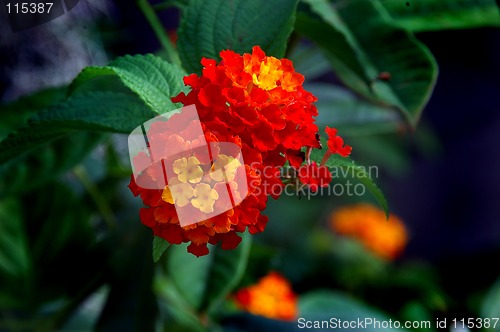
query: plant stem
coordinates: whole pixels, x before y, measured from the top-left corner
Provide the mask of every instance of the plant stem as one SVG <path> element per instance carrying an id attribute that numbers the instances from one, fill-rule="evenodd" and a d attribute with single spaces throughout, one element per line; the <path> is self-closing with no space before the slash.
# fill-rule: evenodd
<path id="1" fill-rule="evenodd" d="M 324 155 L 321 161 L 320 166 L 324 166 L 332 154 L 332 153 L 329 149 Z"/>
<path id="2" fill-rule="evenodd" d="M 311 164 L 311 160 L 310 158 L 312 150 L 312 147 L 307 147 L 306 150 L 306 161 L 307 165 L 310 165 Z"/>
<path id="3" fill-rule="evenodd" d="M 174 46 L 165 32 L 165 30 L 153 8 L 147 0 L 137 0 L 137 4 L 140 9 L 143 13 L 153 30 L 156 36 L 161 44 L 167 55 L 169 61 L 180 66 L 181 62 L 178 54 Z"/>
<path id="4" fill-rule="evenodd" d="M 94 201 L 101 215 L 109 230 L 113 230 L 117 226 L 117 222 L 115 217 L 112 211 L 105 198 L 98 189 L 88 175 L 88 174 L 84 167 L 80 165 L 74 168 L 73 172 L 80 181 Z"/>

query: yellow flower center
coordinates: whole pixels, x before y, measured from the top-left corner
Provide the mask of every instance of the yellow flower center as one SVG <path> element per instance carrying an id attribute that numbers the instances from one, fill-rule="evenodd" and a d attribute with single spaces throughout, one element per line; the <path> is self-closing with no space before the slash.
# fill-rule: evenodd
<path id="1" fill-rule="evenodd" d="M 279 59 L 272 57 L 268 57 L 260 63 L 260 68 L 258 72 L 252 72 L 252 62 L 245 64 L 245 69 L 248 73 L 252 74 L 252 78 L 253 84 L 265 90 L 269 90 L 273 89 L 277 87 L 277 83 L 283 75 L 283 71 L 279 69 L 281 65 L 281 61 Z"/>

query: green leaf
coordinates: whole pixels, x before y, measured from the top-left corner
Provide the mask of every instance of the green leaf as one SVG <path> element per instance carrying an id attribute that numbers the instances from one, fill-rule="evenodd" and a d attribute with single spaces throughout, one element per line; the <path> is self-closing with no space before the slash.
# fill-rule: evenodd
<path id="1" fill-rule="evenodd" d="M 206 286 L 200 310 L 206 310 L 210 312 L 221 303 L 226 297 L 237 285 L 243 276 L 247 265 L 253 236 L 246 232 L 241 235 L 243 239 L 239 246 L 233 250 L 223 250 L 218 246 L 214 253 L 212 266 L 208 275 Z"/>
<path id="2" fill-rule="evenodd" d="M 44 149 L 34 152 L 29 152 L 20 157 L 8 161 L 0 165 L 0 198 L 17 193 L 28 191 L 39 186 L 72 167 L 86 156 L 102 139 L 102 135 L 83 133 L 76 133 L 68 137 L 57 139 L 46 145 Z M 67 91 L 66 87 L 46 89 L 25 97 L 1 107 L 0 112 L 0 140 L 6 138 L 9 133 L 25 124 L 27 120 L 37 112 L 50 107 L 64 100 Z"/>
<path id="3" fill-rule="evenodd" d="M 160 315 L 160 323 L 165 326 L 165 331 L 182 331 L 205 332 L 206 328 L 202 324 L 197 314 L 185 300 L 183 296 L 169 278 L 164 275 L 158 274 L 154 281 L 153 287 L 159 298 L 164 300 L 159 302 L 160 312 L 167 312 L 172 319 L 165 322 L 161 322 L 164 315 Z"/>
<path id="4" fill-rule="evenodd" d="M 309 45 L 302 44 L 299 44 L 291 50 L 290 54 L 287 55 L 289 59 L 293 62 L 294 67 L 296 71 L 304 76 L 306 81 L 309 81 L 316 78 L 328 73 L 330 70 L 330 63 L 319 49 L 319 48 Z"/>
<path id="5" fill-rule="evenodd" d="M 304 88 L 314 94 L 318 99 L 316 103 L 319 112 L 316 122 L 319 127 L 332 126 L 338 129 L 343 136 L 353 136 L 370 135 L 397 131 L 401 125 L 401 117 L 399 113 L 393 109 L 374 104 L 358 97 L 351 91 L 345 88 L 331 84 L 321 83 L 313 83 L 304 85 Z"/>
<path id="6" fill-rule="evenodd" d="M 339 77 L 346 85 L 365 97 L 372 101 L 399 109 L 410 124 L 415 126 L 433 90 L 437 75 L 437 64 L 429 50 L 411 33 L 401 28 L 393 26 L 392 21 L 378 1 L 354 1 L 330 4 L 327 0 L 307 0 L 315 15 L 319 16 L 321 20 L 316 19 L 311 16 L 307 18 L 302 16 L 297 27 L 299 31 L 319 45 L 331 61 L 331 65 Z M 384 80 L 378 77 L 383 73 L 387 73 L 390 77 Z M 318 31 L 317 29 L 326 25 L 330 27 Z M 308 28 L 307 24 L 313 24 L 316 28 Z"/>
<path id="7" fill-rule="evenodd" d="M 219 246 L 210 246 L 210 254 L 198 258 L 186 252 L 186 245 L 172 247 L 169 254 L 168 267 L 171 278 L 179 293 L 192 309 L 199 312 L 206 311 L 212 311 L 237 285 L 242 277 L 247 264 L 249 254 L 251 245 L 251 235 L 247 233 L 241 234 L 243 239 L 239 246 L 233 250 L 224 250 Z"/>
<path id="8" fill-rule="evenodd" d="M 360 183 L 366 188 L 367 188 L 374 197 L 380 206 L 385 211 L 387 219 L 389 215 L 389 210 L 387 201 L 382 191 L 378 187 L 370 175 L 372 169 L 356 165 L 350 158 L 337 155 L 332 155 L 325 164 L 325 166 L 330 167 L 333 179 L 338 178 L 344 178 L 351 177 Z M 319 164 L 324 154 L 319 149 L 313 149 L 311 156 L 311 160 L 315 161 Z M 322 145 L 326 145 L 324 141 Z"/>
<path id="9" fill-rule="evenodd" d="M 234 0 L 230 1 L 222 0 L 193 0 L 183 13 L 179 29 L 178 51 L 184 67 L 189 72 L 201 73 L 201 67 L 200 61 L 204 57 L 218 60 L 220 51 L 228 49 L 240 54 L 251 52 L 252 47 L 258 45 L 269 55 L 283 57 L 285 53 L 288 38 L 293 29 L 297 0 L 274 0 L 271 5 L 268 0 Z"/>
<path id="10" fill-rule="evenodd" d="M 327 290 L 320 290 L 308 293 L 300 297 L 299 302 L 299 307 L 300 317 L 304 317 L 309 321 L 329 321 L 333 317 L 337 319 L 335 322 L 338 324 L 338 320 L 342 322 L 351 321 L 359 321 L 366 322 L 365 319 L 371 319 L 371 324 L 366 324 L 358 329 L 364 331 L 380 331 L 381 329 L 372 323 L 376 320 L 382 324 L 389 323 L 390 317 L 367 305 L 344 294 Z M 388 328 L 383 327 L 384 331 L 404 331 L 404 329 Z M 342 330 L 342 325 L 336 327 Z"/>
<path id="11" fill-rule="evenodd" d="M 396 0 L 381 0 L 382 4 L 397 25 L 412 31 L 416 32 L 449 29 L 468 29 L 488 26 L 495 27 L 500 26 L 500 10 L 495 0 L 417 0 L 410 1 Z"/>
<path id="12" fill-rule="evenodd" d="M 145 55 L 125 56 L 112 61 L 108 66 L 100 67 L 87 67 L 76 77 L 70 86 L 69 90 L 69 94 L 73 94 L 78 89 L 88 82 L 104 76 L 117 76 L 123 83 L 127 87 L 136 94 L 156 113 L 161 114 L 174 109 L 178 107 L 170 99 L 186 89 L 182 81 L 185 73 L 179 66 L 169 63 L 151 54 Z"/>
<path id="13" fill-rule="evenodd" d="M 322 51 L 336 73 L 348 86 L 364 95 L 370 95 L 372 92 L 370 86 L 372 80 L 366 75 L 363 65 L 359 59 L 354 49 L 350 44 L 344 32 L 332 25 L 320 19 L 299 12 L 297 15 L 296 28 L 298 32 L 314 42 Z"/>
<path id="14" fill-rule="evenodd" d="M 153 240 L 153 250 L 152 252 L 153 260 L 155 263 L 159 261 L 164 252 L 166 251 L 170 244 L 167 241 L 160 237 L 155 236 Z"/>
<path id="15" fill-rule="evenodd" d="M 41 110 L 58 103 L 64 99 L 66 94 L 67 89 L 65 86 L 60 88 L 52 88 L 40 91 L 28 96 L 22 97 L 18 100 L 8 104 L 0 106 L 0 140 L 4 139 L 8 134 L 25 123 L 32 115 Z"/>
<path id="16" fill-rule="evenodd" d="M 500 279 L 498 279 L 488 292 L 485 297 L 482 304 L 480 313 L 482 318 L 490 318 L 498 317 L 498 313 L 500 312 Z M 493 331 L 500 331 L 500 323 L 498 323 Z"/>
<path id="17" fill-rule="evenodd" d="M 79 94 L 72 97 L 56 106 L 38 113 L 29 120 L 29 126 L 21 129 L 0 142 L 0 164 L 39 145 L 53 140 L 75 131 L 80 130 L 129 133 L 144 122 L 156 115 L 134 96 L 122 93 L 98 92 Z"/>
<path id="18" fill-rule="evenodd" d="M 0 165 L 0 198 L 10 195 L 30 191 L 46 183 L 66 171 L 70 169 L 86 157 L 103 139 L 103 135 L 93 133 L 79 132 L 75 132 L 71 134 L 57 139 L 45 145 L 43 149 L 31 150 L 24 154 L 8 161 Z"/>
<path id="19" fill-rule="evenodd" d="M 0 283 L 2 286 L 0 289 L 0 311 L 6 309 L 10 310 L 26 306 L 25 300 L 29 297 L 32 289 L 30 284 L 33 271 L 28 240 L 26 234 L 25 225 L 23 221 L 23 212 L 21 204 L 17 200 L 11 199 L 0 200 Z"/>
<path id="20" fill-rule="evenodd" d="M 68 331 L 96 330 L 96 325 L 104 308 L 108 296 L 110 291 L 108 285 L 106 285 L 101 287 L 86 298 L 84 302 L 79 305 L 64 324 L 61 329 Z"/>
<path id="21" fill-rule="evenodd" d="M 6 275 L 16 278 L 20 280 L 25 280 L 28 276 L 30 272 L 30 259 L 28 249 L 28 245 L 25 233 L 21 207 L 14 199 L 0 201 L 0 280 Z"/>
<path id="22" fill-rule="evenodd" d="M 32 192 L 16 199 L 11 198 L 0 201 L 0 285 L 0 310 L 19 308 L 29 309 L 38 308 L 50 301 L 60 300 L 70 291 L 74 294 L 75 290 L 81 291 L 101 273 L 104 265 L 99 259 L 103 260 L 102 251 L 94 250 L 95 236 L 90 221 L 91 214 L 85 204 L 85 200 L 76 196 L 71 190 L 56 181 L 36 192 Z M 65 267 L 62 274 L 61 267 Z"/>
<path id="23" fill-rule="evenodd" d="M 36 235 L 32 237 L 30 245 L 32 249 L 32 255 L 35 263 L 39 266 L 43 265 L 55 260 L 61 261 L 70 257 L 75 257 L 86 249 L 91 247 L 94 241 L 94 233 L 90 222 L 91 212 L 81 197 L 79 197 L 67 186 L 57 182 L 53 182 L 42 188 L 41 192 L 50 188 L 50 195 L 40 195 L 40 192 L 35 191 L 24 196 L 24 201 L 29 203 L 25 203 L 24 208 L 29 204 L 31 208 L 25 214 L 25 218 L 28 229 Z M 58 271 L 51 271 L 47 270 L 42 273 L 49 274 L 56 274 Z M 43 224 L 36 216 L 44 216 Z M 58 276 L 58 278 L 64 278 L 64 276 Z M 65 251 L 70 248 L 74 250 Z M 76 260 L 73 264 L 78 264 Z"/>

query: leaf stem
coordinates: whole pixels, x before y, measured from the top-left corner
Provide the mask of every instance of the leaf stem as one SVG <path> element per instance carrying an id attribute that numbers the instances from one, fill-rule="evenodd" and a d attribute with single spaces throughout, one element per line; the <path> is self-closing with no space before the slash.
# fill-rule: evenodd
<path id="1" fill-rule="evenodd" d="M 153 30 L 155 34 L 166 53 L 169 61 L 180 66 L 181 62 L 177 51 L 166 33 L 164 28 L 155 11 L 148 1 L 149 0 L 137 0 L 137 4 L 140 9 L 143 13 Z"/>
<path id="2" fill-rule="evenodd" d="M 109 230 L 113 230 L 117 225 L 117 221 L 112 211 L 105 198 L 98 189 L 90 178 L 87 172 L 83 166 L 79 165 L 80 166 L 75 167 L 73 171 L 75 175 L 79 180 L 85 188 L 91 197 L 94 201 L 101 215 Z"/>

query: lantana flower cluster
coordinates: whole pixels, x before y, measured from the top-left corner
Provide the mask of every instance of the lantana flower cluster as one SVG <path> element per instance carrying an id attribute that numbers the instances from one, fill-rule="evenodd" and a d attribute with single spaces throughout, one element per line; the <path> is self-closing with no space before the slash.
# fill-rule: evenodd
<path id="1" fill-rule="evenodd" d="M 195 105 L 200 123 L 182 123 L 182 117 L 174 114 L 167 123 L 153 124 L 147 134 L 153 140 L 163 140 L 181 147 L 179 151 L 187 150 L 202 140 L 216 148 L 218 143 L 229 142 L 240 148 L 243 159 L 238 159 L 238 152 L 225 151 L 211 155 L 210 159 L 195 153 L 183 155 L 180 151 L 173 163 L 162 167 L 170 174 L 169 185 L 162 189 L 146 189 L 138 185 L 133 177 L 129 186 L 134 195 L 140 195 L 145 205 L 140 212 L 141 221 L 153 230 L 154 234 L 173 244 L 189 242 L 188 251 L 197 256 L 208 254 L 207 244 L 221 243 L 223 249 L 233 249 L 241 242 L 239 234 L 247 230 L 252 234 L 263 231 L 269 219 L 261 213 L 266 207 L 268 195 L 276 199 L 279 191 L 268 189 L 283 186 L 280 169 L 287 163 L 301 174 L 300 181 L 314 190 L 329 183 L 332 178 L 325 166 L 308 162 L 303 151 L 321 147 L 315 118 L 318 112 L 314 102 L 318 99 L 303 88 L 304 77 L 295 71 L 291 60 L 267 56 L 257 45 L 250 54 L 239 55 L 229 49 L 220 53 L 221 61 L 202 58 L 202 75 L 192 74 L 184 78 L 184 83 L 191 88 L 189 93 L 181 93 L 171 100 L 184 106 Z M 209 213 L 222 201 L 218 198 L 229 189 L 237 193 L 237 204 L 223 213 L 191 225 L 181 227 L 175 207 L 189 209 L 189 213 Z M 327 154 L 338 153 L 345 156 L 351 151 L 335 133 L 330 132 L 329 147 Z M 188 133 L 181 135 L 175 134 L 183 127 L 188 131 L 193 126 L 202 126 L 204 138 Z M 245 179 L 249 191 L 245 197 L 239 197 L 236 178 Z M 157 181 L 163 168 L 157 167 L 146 172 L 151 181 Z M 231 163 L 229 179 L 226 170 L 224 178 L 216 174 L 219 162 L 220 168 Z M 146 157 L 137 155 L 133 163 L 147 162 Z"/>

